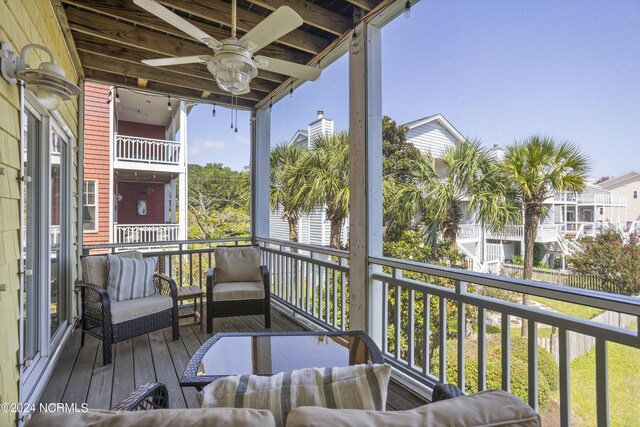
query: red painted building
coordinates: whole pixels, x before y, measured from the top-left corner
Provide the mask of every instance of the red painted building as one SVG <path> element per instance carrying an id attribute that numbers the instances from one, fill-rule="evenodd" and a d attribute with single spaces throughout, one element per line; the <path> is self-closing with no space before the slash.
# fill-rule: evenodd
<path id="1" fill-rule="evenodd" d="M 83 236 L 84 244 L 128 243 L 167 241 L 186 239 L 186 197 L 179 199 L 178 194 L 187 194 L 186 141 L 186 125 L 187 109 L 183 101 L 172 100 L 170 110 L 167 97 L 141 91 L 133 91 L 87 81 L 85 85 L 84 142 L 84 204 L 83 213 L 84 231 Z"/>

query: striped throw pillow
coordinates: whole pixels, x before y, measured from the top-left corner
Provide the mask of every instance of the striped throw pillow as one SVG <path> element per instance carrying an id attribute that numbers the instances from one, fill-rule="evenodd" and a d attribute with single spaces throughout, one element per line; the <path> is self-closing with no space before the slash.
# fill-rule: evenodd
<path id="1" fill-rule="evenodd" d="M 137 259 L 120 257 L 121 256 L 108 254 L 109 270 L 109 278 L 107 290 L 111 299 L 115 301 L 121 301 L 150 296 L 155 294 L 155 287 L 153 282 L 153 278 L 156 268 L 156 258 Z"/>
<path id="2" fill-rule="evenodd" d="M 387 388 L 391 370 L 390 365 L 356 365 L 345 367 L 321 368 L 310 368 L 281 373 L 271 376 L 243 375 L 226 377 L 212 382 L 201 391 L 202 408 L 221 407 L 242 407 L 271 410 L 278 426 L 284 426 L 289 411 L 300 406 L 314 406 L 344 409 L 366 409 L 384 411 L 386 406 Z"/>

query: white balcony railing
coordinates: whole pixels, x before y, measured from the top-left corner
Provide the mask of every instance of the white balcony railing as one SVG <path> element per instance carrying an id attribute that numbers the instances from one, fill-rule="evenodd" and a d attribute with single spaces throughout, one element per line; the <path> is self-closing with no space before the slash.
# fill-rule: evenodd
<path id="1" fill-rule="evenodd" d="M 583 204 L 592 204 L 609 206 L 612 205 L 626 205 L 627 201 L 626 196 L 615 195 L 611 194 L 593 193 L 581 193 L 579 194 L 567 192 L 556 192 L 553 198 L 554 202 L 563 202 Z"/>
<path id="2" fill-rule="evenodd" d="M 115 160 L 124 161 L 154 164 L 159 164 L 178 165 L 180 161 L 180 153 L 181 147 L 179 142 L 122 135 L 115 134 L 115 147 L 114 152 Z"/>
<path id="3" fill-rule="evenodd" d="M 487 237 L 493 239 L 518 240 L 523 239 L 524 233 L 524 229 L 522 225 L 509 225 L 499 228 L 501 229 L 491 229 L 487 230 Z"/>
<path id="4" fill-rule="evenodd" d="M 50 228 L 50 245 L 53 247 L 59 246 L 60 242 L 60 225 L 52 225 Z"/>
<path id="5" fill-rule="evenodd" d="M 174 241 L 178 240 L 179 236 L 179 224 L 155 224 L 133 225 L 125 225 L 117 224 L 115 227 L 115 238 L 116 243 L 148 243 Z"/>
<path id="6" fill-rule="evenodd" d="M 589 320 L 504 300 L 497 294 L 482 290 L 490 289 L 521 293 L 582 305 L 633 318 L 640 316 L 640 301 L 636 298 L 611 293 L 538 282 L 382 257 L 369 257 L 369 265 L 374 266 L 369 311 L 376 326 L 372 328 L 387 362 L 403 374 L 408 384 L 421 390 L 432 388 L 436 382 L 453 382 L 462 390 L 499 388 L 519 394 L 535 409 L 539 409 L 539 399 L 543 394 L 542 383 L 548 385 L 539 368 L 539 355 L 544 349 L 539 346 L 538 331 L 554 329 L 554 357 L 558 364 L 555 372 L 559 373 L 557 397 L 560 425 L 570 425 L 572 416 L 570 401 L 574 382 L 570 380 L 572 359 L 576 356 L 577 335 L 586 337 L 595 344 L 594 363 L 589 365 L 595 379 L 595 397 L 598 425 L 608 425 L 609 405 L 612 395 L 609 385 L 609 356 L 614 364 L 620 362 L 616 353 L 609 353 L 609 343 L 640 349 L 640 335 L 637 323 L 629 329 L 595 320 Z M 353 297 L 349 282 L 349 252 L 270 239 L 257 238 L 262 250 L 262 262 L 269 268 L 272 300 L 324 329 L 333 330 L 349 329 L 350 303 Z M 150 257 L 162 253 L 160 271 L 171 276 L 179 286 L 203 286 L 217 245 L 247 244 L 247 238 L 172 242 L 177 250 L 155 245 Z M 512 336 L 512 320 L 527 320 L 526 359 L 522 367 Z M 125 244 L 84 246 L 84 254 L 108 248 L 114 253 Z M 514 377 L 526 377 L 526 390 L 511 388 Z M 457 366 L 456 375 L 447 375 L 449 366 Z M 472 367 L 467 354 L 476 355 Z"/>
<path id="7" fill-rule="evenodd" d="M 459 239 L 472 239 L 480 237 L 480 226 L 476 224 L 463 224 L 459 225 L 457 237 Z"/>

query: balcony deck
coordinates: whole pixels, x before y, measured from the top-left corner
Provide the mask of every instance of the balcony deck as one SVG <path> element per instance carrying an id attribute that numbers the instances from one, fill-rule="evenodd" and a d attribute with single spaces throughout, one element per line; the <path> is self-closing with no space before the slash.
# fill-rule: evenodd
<path id="1" fill-rule="evenodd" d="M 93 409 L 108 409 L 115 405 L 137 387 L 148 382 L 161 382 L 167 385 L 170 397 L 170 408 L 199 408 L 195 388 L 180 388 L 179 380 L 190 358 L 211 335 L 200 331 L 198 327 L 180 327 L 180 340 L 173 342 L 169 328 L 118 343 L 114 347 L 113 364 L 102 366 L 102 355 L 101 342 L 92 336 L 86 336 L 84 347 L 80 348 L 80 329 L 76 330 L 67 344 L 42 396 L 41 402 L 86 403 Z M 392 380 L 389 386 L 387 405 L 387 410 L 401 410 L 410 409 L 429 402 Z M 232 318 L 214 319 L 214 332 L 239 332 L 264 331 L 262 316 L 246 316 Z M 306 330 L 303 326 L 276 310 L 272 310 L 272 331 L 297 331 Z"/>

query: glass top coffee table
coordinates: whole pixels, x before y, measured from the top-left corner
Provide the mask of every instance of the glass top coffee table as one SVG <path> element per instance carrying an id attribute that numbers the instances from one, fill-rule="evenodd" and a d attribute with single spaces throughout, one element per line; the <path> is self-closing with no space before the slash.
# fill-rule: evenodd
<path id="1" fill-rule="evenodd" d="M 230 333 L 219 333 L 207 341 L 192 357 L 186 368 L 180 384 L 182 386 L 202 387 L 217 379 L 225 376 L 250 374 L 259 375 L 270 375 L 302 368 L 347 366 L 368 363 L 384 363 L 381 352 L 368 335 L 360 331 L 340 332 Z"/>

